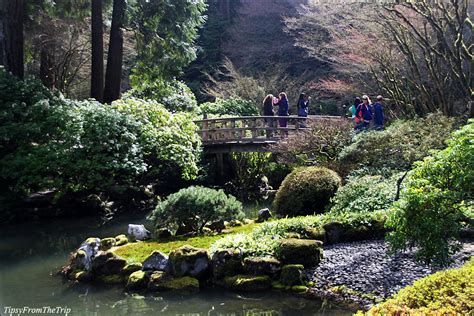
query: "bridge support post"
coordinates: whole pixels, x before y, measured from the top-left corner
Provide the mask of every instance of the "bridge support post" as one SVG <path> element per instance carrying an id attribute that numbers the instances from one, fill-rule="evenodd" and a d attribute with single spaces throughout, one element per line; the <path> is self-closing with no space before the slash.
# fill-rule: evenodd
<path id="1" fill-rule="evenodd" d="M 217 181 L 219 182 L 223 180 L 225 175 L 224 172 L 224 153 L 216 153 L 216 163 Z"/>

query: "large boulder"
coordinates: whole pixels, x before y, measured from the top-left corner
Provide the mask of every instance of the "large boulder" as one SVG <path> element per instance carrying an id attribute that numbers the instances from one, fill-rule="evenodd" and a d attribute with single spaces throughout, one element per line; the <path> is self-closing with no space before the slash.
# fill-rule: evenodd
<path id="1" fill-rule="evenodd" d="M 143 265 L 143 270 L 155 270 L 168 272 L 170 268 L 170 264 L 168 256 L 160 252 L 155 250 L 156 251 L 153 251 L 151 255 L 144 260 Z"/>
<path id="2" fill-rule="evenodd" d="M 171 252 L 169 257 L 171 264 L 171 270 L 173 274 L 178 277 L 186 276 L 190 276 L 201 280 L 207 278 L 210 274 L 210 261 L 209 256 L 206 250 L 197 248 L 187 245 L 185 245 Z"/>
<path id="3" fill-rule="evenodd" d="M 300 264 L 292 264 L 290 265 L 286 265 L 282 268 L 280 276 L 280 283 L 286 286 L 305 285 L 306 283 L 306 277 L 304 271 L 304 266 Z"/>
<path id="4" fill-rule="evenodd" d="M 215 279 L 220 279 L 226 276 L 232 276 L 243 272 L 242 261 L 242 253 L 239 249 L 231 248 L 230 249 L 220 250 L 215 252 L 212 256 L 212 272 Z"/>
<path id="5" fill-rule="evenodd" d="M 279 273 L 281 269 L 281 265 L 280 261 L 273 257 L 246 257 L 243 262 L 243 267 L 245 272 L 252 275 L 266 275 L 273 276 Z"/>
<path id="6" fill-rule="evenodd" d="M 92 237 L 83 242 L 73 256 L 72 263 L 74 267 L 78 269 L 82 269 L 86 271 L 90 271 L 93 259 L 95 258 L 99 251 L 101 244 L 101 239 Z"/>
<path id="7" fill-rule="evenodd" d="M 118 257 L 113 254 L 114 253 L 101 251 L 97 255 L 92 262 L 91 269 L 94 274 L 101 275 L 106 275 L 121 274 L 122 270 L 126 265 L 126 260 Z"/>
<path id="8" fill-rule="evenodd" d="M 128 226 L 128 234 L 131 238 L 133 240 L 145 240 L 150 238 L 151 232 L 146 229 L 144 225 L 130 224 Z"/>
<path id="9" fill-rule="evenodd" d="M 265 275 L 256 276 L 254 275 L 238 275 L 224 278 L 224 285 L 227 289 L 237 291 L 246 291 L 246 292 L 267 290 L 271 288 L 271 280 L 269 276 Z"/>
<path id="10" fill-rule="evenodd" d="M 272 217 L 272 215 L 269 209 L 267 208 L 265 208 L 258 211 L 258 217 L 257 222 L 262 222 L 266 221 Z"/>
<path id="11" fill-rule="evenodd" d="M 278 259 L 285 264 L 301 264 L 307 267 L 311 267 L 317 265 L 321 260 L 323 251 L 322 246 L 322 242 L 318 240 L 311 240 L 295 239 L 289 238 L 291 239 L 280 239 L 277 251 L 278 255 Z"/>

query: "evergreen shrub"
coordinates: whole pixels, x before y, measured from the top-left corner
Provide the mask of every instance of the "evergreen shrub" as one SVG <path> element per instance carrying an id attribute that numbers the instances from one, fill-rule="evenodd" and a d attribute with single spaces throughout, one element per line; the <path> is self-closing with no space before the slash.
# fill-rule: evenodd
<path id="1" fill-rule="evenodd" d="M 287 176 L 278 190 L 274 201 L 275 211 L 282 216 L 291 216 L 306 215 L 323 212 L 331 199 L 341 185 L 342 181 L 335 171 L 321 167 L 304 167 L 296 169 Z"/>

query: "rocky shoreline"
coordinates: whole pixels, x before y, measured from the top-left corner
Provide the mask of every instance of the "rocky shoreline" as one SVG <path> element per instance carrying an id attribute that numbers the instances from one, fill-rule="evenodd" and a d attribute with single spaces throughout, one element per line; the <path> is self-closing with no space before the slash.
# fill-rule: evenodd
<path id="1" fill-rule="evenodd" d="M 309 289 L 308 295 L 316 297 L 323 297 L 360 308 L 367 309 L 374 304 L 384 300 L 419 279 L 443 269 L 423 264 L 415 260 L 414 251 L 408 251 L 390 256 L 388 252 L 388 246 L 384 240 L 370 240 L 324 246 L 324 258 L 317 267 L 306 270 L 307 276 L 315 284 Z M 456 268 L 460 266 L 474 254 L 474 240 L 464 240 L 462 250 L 454 256 L 452 264 L 448 268 Z"/>

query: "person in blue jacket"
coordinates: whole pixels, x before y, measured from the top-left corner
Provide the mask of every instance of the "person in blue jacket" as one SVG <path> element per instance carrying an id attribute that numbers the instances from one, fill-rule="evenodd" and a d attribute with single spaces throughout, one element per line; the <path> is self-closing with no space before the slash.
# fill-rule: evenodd
<path id="1" fill-rule="evenodd" d="M 378 130 L 382 130 L 384 127 L 384 118 L 382 100 L 383 102 L 383 97 L 379 94 L 376 99 L 376 102 L 373 107 L 374 111 L 374 129 Z"/>
<path id="2" fill-rule="evenodd" d="M 356 115 L 360 122 L 356 128 L 356 129 L 361 130 L 369 129 L 370 123 L 373 117 L 371 107 L 372 102 L 371 104 L 370 98 L 366 95 L 364 95 L 362 99 L 363 101 L 358 107 L 356 113 Z"/>
<path id="3" fill-rule="evenodd" d="M 279 95 L 279 100 L 277 104 L 278 106 L 278 116 L 289 116 L 289 111 L 288 113 L 289 108 L 287 96 L 285 92 L 281 92 Z M 285 118 L 279 118 L 279 126 L 282 127 L 287 127 L 287 119 Z"/>
<path id="4" fill-rule="evenodd" d="M 301 93 L 298 100 L 297 106 L 298 116 L 300 117 L 304 117 L 304 118 L 308 117 L 308 111 L 310 98 L 304 93 Z M 306 127 L 305 120 L 301 120 L 300 127 Z"/>

